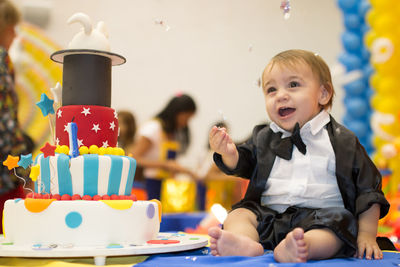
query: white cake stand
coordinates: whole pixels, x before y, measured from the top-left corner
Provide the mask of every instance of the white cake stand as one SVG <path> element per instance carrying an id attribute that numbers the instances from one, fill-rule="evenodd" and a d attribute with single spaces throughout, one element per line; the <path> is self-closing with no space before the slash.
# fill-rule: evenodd
<path id="1" fill-rule="evenodd" d="M 50 258 L 84 257 L 94 257 L 94 264 L 100 266 L 105 265 L 107 255 L 108 256 L 142 255 L 183 251 L 199 248 L 208 245 L 208 238 L 205 236 L 182 233 L 159 233 L 155 242 L 161 242 L 161 244 L 147 244 L 139 246 L 129 245 L 114 245 L 106 247 L 102 246 L 86 247 L 73 247 L 53 245 L 47 246 L 19 246 L 7 243 L 6 244 L 3 236 L 0 236 L 0 257 L 19 257 Z"/>

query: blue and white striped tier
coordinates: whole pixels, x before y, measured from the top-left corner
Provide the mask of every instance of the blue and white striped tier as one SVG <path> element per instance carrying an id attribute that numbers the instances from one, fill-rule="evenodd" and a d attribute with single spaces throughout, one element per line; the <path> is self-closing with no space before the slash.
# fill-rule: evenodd
<path id="1" fill-rule="evenodd" d="M 131 195 L 132 186 L 136 169 L 136 159 L 126 156 L 87 154 L 72 158 L 64 154 L 58 154 L 44 158 L 43 154 L 39 154 L 35 163 L 40 165 L 40 174 L 35 183 L 35 192 L 45 194 L 45 193 L 62 195 L 66 194 L 71 195 L 77 194 L 82 196 L 87 195 L 91 196 L 100 195 Z"/>

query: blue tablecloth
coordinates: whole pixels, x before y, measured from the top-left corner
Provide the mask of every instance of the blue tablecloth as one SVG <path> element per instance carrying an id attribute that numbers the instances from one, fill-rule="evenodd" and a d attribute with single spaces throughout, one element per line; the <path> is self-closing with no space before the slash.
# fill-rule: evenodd
<path id="1" fill-rule="evenodd" d="M 351 258 L 335 259 L 316 261 L 312 261 L 305 263 L 277 263 L 273 258 L 273 253 L 267 253 L 263 256 L 255 257 L 230 256 L 228 257 L 216 257 L 208 254 L 209 250 L 208 247 L 196 250 L 177 253 L 160 254 L 151 256 L 143 262 L 136 265 L 138 267 L 164 267 L 194 266 L 207 267 L 218 265 L 218 267 L 222 266 L 237 267 L 235 266 L 252 267 L 295 267 L 313 267 L 322 266 L 335 267 L 339 266 L 364 267 L 370 266 L 389 267 L 400 266 L 400 253 L 394 252 L 383 252 L 384 256 L 383 260 L 370 260 Z"/>

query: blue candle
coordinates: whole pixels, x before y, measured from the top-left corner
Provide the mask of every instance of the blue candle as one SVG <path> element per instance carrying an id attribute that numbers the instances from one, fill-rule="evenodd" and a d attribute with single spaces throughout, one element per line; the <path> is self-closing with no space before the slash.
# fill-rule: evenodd
<path id="1" fill-rule="evenodd" d="M 69 151 L 69 155 L 73 158 L 79 156 L 78 142 L 77 137 L 77 131 L 78 129 L 76 123 L 72 122 L 69 122 L 67 126 L 67 131 L 69 135 L 69 146 L 70 150 Z"/>

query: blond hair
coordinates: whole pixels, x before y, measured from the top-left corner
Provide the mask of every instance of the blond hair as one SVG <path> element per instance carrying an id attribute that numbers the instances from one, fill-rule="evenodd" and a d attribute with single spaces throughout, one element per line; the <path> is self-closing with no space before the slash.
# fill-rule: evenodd
<path id="1" fill-rule="evenodd" d="M 324 110 L 330 109 L 332 106 L 334 95 L 335 93 L 332 81 L 330 70 L 328 66 L 324 60 L 318 55 L 312 52 L 304 50 L 296 49 L 291 50 L 287 50 L 279 53 L 272 58 L 266 69 L 270 66 L 272 68 L 274 64 L 282 65 L 291 68 L 295 68 L 297 63 L 302 62 L 309 66 L 312 72 L 319 80 L 321 84 L 331 95 L 330 99 L 327 104 L 323 105 Z M 264 81 L 261 83 L 264 84 Z"/>
<path id="2" fill-rule="evenodd" d="M 18 24 L 20 22 L 21 18 L 20 12 L 12 2 L 8 0 L 0 0 L 0 35 L 2 35 L 5 29 L 9 26 L 14 26 Z"/>

